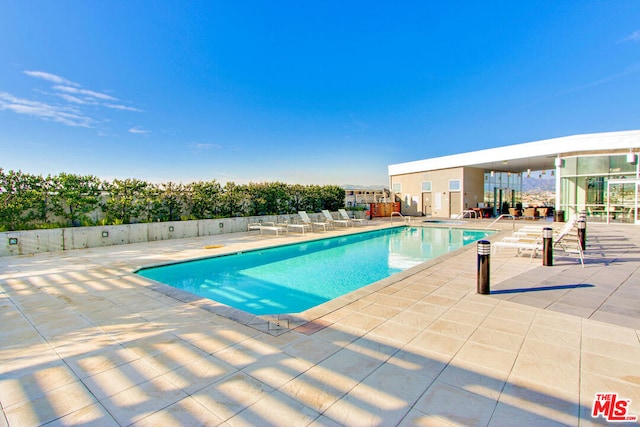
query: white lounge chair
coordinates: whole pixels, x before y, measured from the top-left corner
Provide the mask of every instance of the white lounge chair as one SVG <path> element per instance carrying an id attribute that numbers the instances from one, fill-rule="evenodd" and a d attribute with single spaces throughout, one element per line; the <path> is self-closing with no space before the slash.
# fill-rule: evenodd
<path id="1" fill-rule="evenodd" d="M 279 226 L 272 222 L 260 222 L 256 223 L 248 223 L 248 230 L 249 232 L 253 230 L 259 230 L 260 234 L 262 234 L 263 230 L 274 231 L 277 236 L 282 232 L 286 233 L 287 231 L 286 227 Z"/>
<path id="2" fill-rule="evenodd" d="M 349 220 L 339 220 L 334 219 L 331 213 L 327 210 L 323 210 L 321 211 L 325 217 L 326 221 L 332 224 L 332 226 L 338 224 L 343 225 L 343 226 L 347 227 L 351 225 L 351 221 Z"/>
<path id="3" fill-rule="evenodd" d="M 582 266 L 584 269 L 584 252 L 585 248 L 583 248 L 580 240 L 577 234 L 572 234 L 573 228 L 577 226 L 578 218 L 576 215 L 554 236 L 554 248 L 559 248 L 566 254 L 576 254 L 579 258 Z"/>
<path id="4" fill-rule="evenodd" d="M 494 254 L 498 248 L 516 248 L 519 256 L 523 250 L 530 250 L 532 259 L 537 255 L 537 251 L 543 249 L 542 232 L 543 227 L 523 227 L 522 229 L 508 237 L 503 238 L 502 241 L 494 242 L 492 246 Z M 566 243 L 576 239 L 568 239 L 568 235 L 577 223 L 577 216 L 572 216 L 568 222 L 564 224 L 562 228 L 553 235 L 553 247 L 559 246 L 566 253 L 578 253 L 580 257 L 581 262 L 583 262 L 583 252 L 581 247 L 573 249 L 571 243 Z"/>
<path id="5" fill-rule="evenodd" d="M 327 230 L 326 226 L 326 222 L 312 222 L 306 211 L 299 211 L 298 213 L 300 217 L 303 224 L 307 224 L 311 225 L 312 230 L 316 227 L 321 228 L 325 231 Z"/>
<path id="6" fill-rule="evenodd" d="M 284 222 L 276 224 L 279 226 L 284 227 L 288 230 L 286 231 L 295 230 L 300 232 L 303 234 L 307 231 L 311 230 L 312 228 L 310 224 L 300 223 L 295 223 L 288 220 L 285 220 Z"/>
<path id="7" fill-rule="evenodd" d="M 548 228 L 544 226 L 524 226 L 519 229 L 513 233 L 513 236 L 518 237 L 522 237 L 537 236 L 541 237 L 543 228 Z M 558 231 L 554 232 L 554 240 L 561 237 L 565 235 L 569 232 L 576 226 L 578 217 L 574 214 Z"/>
<path id="8" fill-rule="evenodd" d="M 342 220 L 345 220 L 353 222 L 351 223 L 364 224 L 366 220 L 362 219 L 354 218 L 350 218 L 345 209 L 339 209 L 338 212 Z"/>
<path id="9" fill-rule="evenodd" d="M 492 251 L 494 255 L 498 248 L 517 248 L 517 254 L 519 255 L 525 250 L 531 251 L 531 258 L 537 256 L 537 252 L 542 249 L 542 242 L 537 240 L 504 240 L 492 243 Z"/>
<path id="10" fill-rule="evenodd" d="M 562 239 L 568 234 L 572 231 L 573 228 L 577 226 L 578 219 L 578 215 L 573 215 L 557 233 L 555 234 L 554 239 L 554 243 Z"/>

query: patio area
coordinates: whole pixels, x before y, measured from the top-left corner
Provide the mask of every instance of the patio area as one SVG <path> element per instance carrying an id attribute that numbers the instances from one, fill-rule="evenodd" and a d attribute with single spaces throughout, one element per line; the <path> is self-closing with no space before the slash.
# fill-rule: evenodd
<path id="1" fill-rule="evenodd" d="M 355 231 L 345 230 L 301 235 L 271 236 L 244 233 L 25 256 L 0 258 L 0 426 L 75 425 L 125 426 L 194 425 L 388 426 L 393 425 L 579 425 L 606 424 L 606 419 L 590 417 L 596 393 L 617 393 L 619 398 L 630 400 L 627 414 L 640 416 L 640 227 L 589 223 L 585 268 L 573 257 L 556 257 L 553 267 L 542 267 L 541 258 L 518 257 L 506 249 L 491 257 L 492 295 L 476 294 L 476 249 L 474 244 L 297 315 L 264 318 L 249 315 L 171 289 L 132 274 L 135 269 L 145 265 L 239 251 Z M 357 231 L 389 226 L 389 219 L 373 222 Z M 468 224 L 483 228 L 490 223 L 479 219 Z M 492 237 L 493 241 L 511 232 L 506 230 Z"/>

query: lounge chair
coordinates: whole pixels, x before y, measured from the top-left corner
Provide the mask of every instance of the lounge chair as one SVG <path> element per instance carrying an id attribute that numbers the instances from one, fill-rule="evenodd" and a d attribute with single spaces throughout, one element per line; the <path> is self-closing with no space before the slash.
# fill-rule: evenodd
<path id="1" fill-rule="evenodd" d="M 347 227 L 351 225 L 351 221 L 349 220 L 338 220 L 334 219 L 331 213 L 327 210 L 323 210 L 321 211 L 325 217 L 326 221 L 330 223 L 334 226 L 337 224 L 343 225 L 343 226 Z"/>
<path id="2" fill-rule="evenodd" d="M 554 237 L 554 248 L 558 248 L 566 254 L 576 254 L 579 258 L 582 266 L 584 269 L 584 252 L 585 248 L 583 248 L 580 240 L 577 234 L 572 234 L 573 228 L 577 226 L 578 216 L 574 215 Z"/>
<path id="3" fill-rule="evenodd" d="M 541 236 L 544 226 L 524 226 L 517 231 L 513 233 L 513 236 L 521 237 L 534 236 Z M 578 217 L 574 214 L 563 226 L 559 231 L 555 232 L 554 240 L 560 238 L 572 230 L 576 226 Z"/>
<path id="4" fill-rule="evenodd" d="M 310 224 L 300 223 L 295 223 L 288 220 L 284 220 L 286 221 L 276 224 L 279 226 L 283 227 L 287 229 L 287 231 L 294 230 L 299 231 L 303 234 L 307 231 L 311 230 L 312 228 Z"/>
<path id="5" fill-rule="evenodd" d="M 282 232 L 286 233 L 287 229 L 272 222 L 260 222 L 256 223 L 248 223 L 248 230 L 249 232 L 253 230 L 259 230 L 260 234 L 262 234 L 263 230 L 274 231 L 277 236 Z"/>
<path id="6" fill-rule="evenodd" d="M 584 269 L 584 249 L 580 240 L 577 235 L 566 235 L 561 238 L 554 241 L 554 248 L 562 250 L 566 254 L 570 254 L 578 256 L 582 266 Z"/>
<path id="7" fill-rule="evenodd" d="M 537 252 L 543 248 L 541 239 L 524 239 L 515 237 L 511 239 L 510 238 L 506 238 L 501 241 L 495 242 L 492 245 L 492 250 L 494 254 L 500 248 L 517 248 L 517 255 L 519 255 L 525 250 L 531 251 L 531 258 L 537 256 Z"/>
<path id="8" fill-rule="evenodd" d="M 537 255 L 537 251 L 543 249 L 542 232 L 543 227 L 522 227 L 522 231 L 514 232 L 512 235 L 492 244 L 494 254 L 498 248 L 516 248 L 519 256 L 523 250 L 530 250 L 532 259 Z M 572 216 L 568 222 L 564 224 L 562 228 L 554 234 L 553 241 L 553 247 L 559 246 L 566 253 L 578 253 L 583 263 L 583 251 L 578 242 L 578 248 L 571 249 L 571 242 L 576 239 L 569 239 L 568 236 L 577 223 L 577 216 Z"/>
<path id="9" fill-rule="evenodd" d="M 351 223 L 364 224 L 366 220 L 362 219 L 354 218 L 350 218 L 345 209 L 339 209 L 338 212 L 342 220 L 345 220 L 353 222 Z"/>
<path id="10" fill-rule="evenodd" d="M 325 232 L 327 229 L 326 227 L 327 223 L 325 222 L 312 222 L 306 211 L 299 211 L 298 213 L 300 217 L 303 224 L 307 224 L 311 225 L 312 231 L 315 227 L 322 228 Z"/>

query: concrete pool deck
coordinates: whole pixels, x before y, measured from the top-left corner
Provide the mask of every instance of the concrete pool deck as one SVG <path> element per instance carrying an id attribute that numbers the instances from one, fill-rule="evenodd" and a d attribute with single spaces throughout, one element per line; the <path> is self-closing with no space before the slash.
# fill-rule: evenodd
<path id="1" fill-rule="evenodd" d="M 242 314 L 197 298 L 185 298 L 131 272 L 145 265 L 231 252 L 350 232 L 346 230 L 278 237 L 243 233 L 26 256 L 0 258 L 0 426 L 57 425 L 350 425 L 579 425 L 606 424 L 605 419 L 590 417 L 596 393 L 617 393 L 619 399 L 630 399 L 628 415 L 640 415 L 640 227 L 589 223 L 585 269 L 572 257 L 556 257 L 553 267 L 541 267 L 541 258 L 515 257 L 515 251 L 504 250 L 491 257 L 492 295 L 477 295 L 475 244 L 298 315 L 264 320 Z M 387 220 L 373 222 L 366 229 L 388 226 Z"/>

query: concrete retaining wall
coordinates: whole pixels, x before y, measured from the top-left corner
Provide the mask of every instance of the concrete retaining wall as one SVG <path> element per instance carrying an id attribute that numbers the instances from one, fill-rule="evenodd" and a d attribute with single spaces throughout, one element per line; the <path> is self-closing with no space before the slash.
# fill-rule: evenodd
<path id="1" fill-rule="evenodd" d="M 167 222 L 87 227 L 78 227 L 50 229 L 0 232 L 0 256 L 25 255 L 39 253 L 117 245 L 155 241 L 206 236 L 247 231 L 248 222 L 271 222 L 296 221 L 297 215 L 273 216 L 249 217 Z M 321 220 L 321 214 L 308 214 L 313 221 Z"/>

